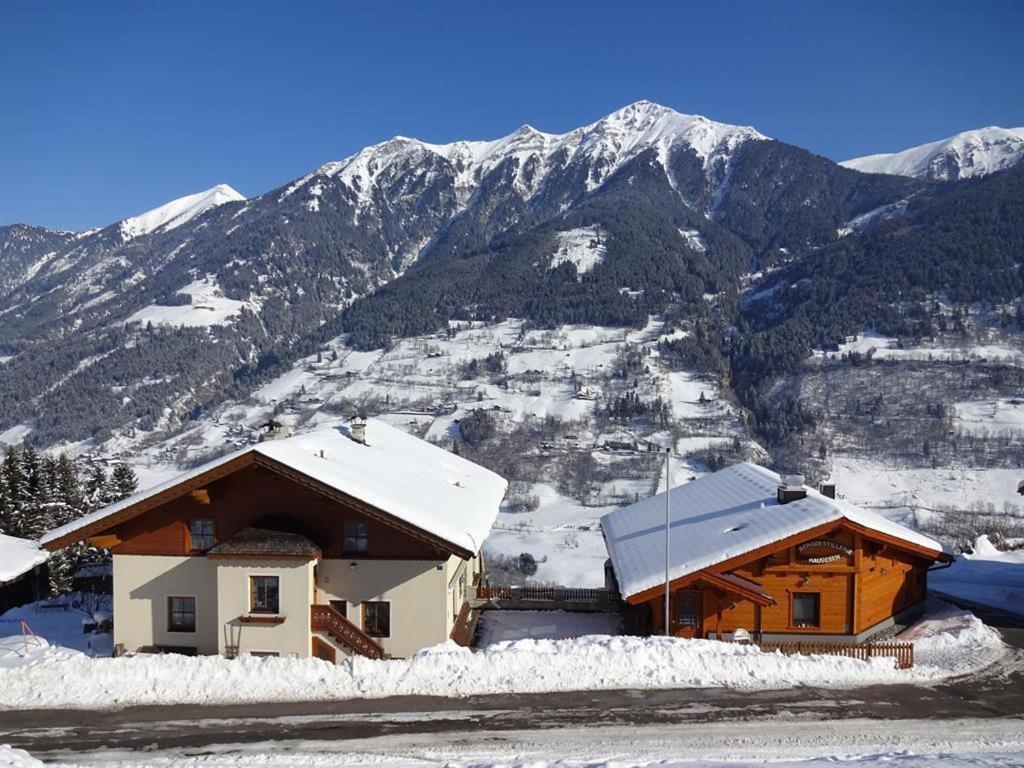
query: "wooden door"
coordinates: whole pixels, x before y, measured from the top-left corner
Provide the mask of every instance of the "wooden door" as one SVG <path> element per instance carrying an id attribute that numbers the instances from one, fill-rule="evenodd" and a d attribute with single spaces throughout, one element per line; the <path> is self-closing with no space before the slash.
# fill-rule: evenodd
<path id="1" fill-rule="evenodd" d="M 681 590 L 673 593 L 671 602 L 672 614 L 672 634 L 679 637 L 702 637 L 702 619 L 703 609 L 702 592 L 695 590 Z"/>
<path id="2" fill-rule="evenodd" d="M 333 647 L 319 638 L 315 636 L 312 639 L 312 655 L 317 658 L 336 664 L 336 652 Z"/>

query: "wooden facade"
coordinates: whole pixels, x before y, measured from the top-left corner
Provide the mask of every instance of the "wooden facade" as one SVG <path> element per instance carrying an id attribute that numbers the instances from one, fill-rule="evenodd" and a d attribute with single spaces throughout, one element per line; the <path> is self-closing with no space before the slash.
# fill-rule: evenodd
<path id="1" fill-rule="evenodd" d="M 936 560 L 936 554 L 844 521 L 819 527 L 672 582 L 670 595 L 671 631 L 675 636 L 720 638 L 742 629 L 756 636 L 858 636 L 925 600 L 928 570 Z M 654 635 L 664 633 L 664 587 L 656 587 L 629 598 L 630 603 L 649 607 L 650 630 Z"/>
<path id="2" fill-rule="evenodd" d="M 325 559 L 376 559 L 445 560 L 450 554 L 450 549 L 408 530 L 402 530 L 364 506 L 329 497 L 271 468 L 250 462 L 229 474 L 217 477 L 197 488 L 180 493 L 128 519 L 110 522 L 95 535 L 99 543 L 104 543 L 117 555 L 205 555 L 192 549 L 188 522 L 196 520 L 213 520 L 215 544 L 224 541 L 248 526 L 264 526 L 303 534 L 320 547 Z M 346 552 L 343 546 L 345 522 L 367 524 L 368 549 L 364 552 Z"/>

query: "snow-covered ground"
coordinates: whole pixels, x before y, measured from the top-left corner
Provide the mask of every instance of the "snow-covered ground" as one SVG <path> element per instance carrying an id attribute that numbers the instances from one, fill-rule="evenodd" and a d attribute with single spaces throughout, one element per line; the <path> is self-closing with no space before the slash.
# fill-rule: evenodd
<path id="1" fill-rule="evenodd" d="M 983 668 L 1000 659 L 1006 650 L 998 634 L 968 613 L 941 606 L 912 630 L 916 664 L 911 670 L 896 670 L 891 659 L 876 658 L 865 661 L 831 656 L 791 656 L 762 652 L 755 647 L 708 640 L 592 635 L 566 640 L 529 639 L 501 642 L 476 652 L 448 642 L 406 659 L 377 661 L 358 657 L 335 666 L 317 659 L 200 657 L 139 655 L 117 658 L 92 658 L 61 647 L 43 647 L 13 667 L 0 668 L 1 708 L 107 708 L 160 703 L 224 703 L 365 698 L 405 695 L 468 696 L 481 694 L 587 690 L 727 687 L 752 690 L 806 686 L 851 687 L 892 683 L 930 683 Z"/>
<path id="2" fill-rule="evenodd" d="M 572 263 L 576 268 L 578 276 L 588 272 L 604 260 L 607 249 L 603 241 L 607 239 L 597 227 L 590 227 L 559 232 L 556 237 L 555 244 L 555 251 L 551 258 L 550 267 L 553 269 L 564 263 Z"/>
<path id="3" fill-rule="evenodd" d="M 86 633 L 83 626 L 91 614 L 100 613 L 108 617 L 112 614 L 110 596 L 94 596 L 85 594 L 71 593 L 55 598 L 47 599 L 10 609 L 0 616 L 0 656 L 0 667 L 20 666 L 25 647 L 25 638 L 22 632 L 23 621 L 35 636 L 42 639 L 44 644 L 82 653 L 88 656 L 106 657 L 111 655 L 113 648 L 111 633 Z M 38 647 L 30 637 L 29 643 L 30 656 Z"/>
<path id="4" fill-rule="evenodd" d="M 486 610 L 481 613 L 476 636 L 476 646 L 486 648 L 500 643 L 528 639 L 568 639 L 589 635 L 618 635 L 622 617 L 617 613 L 596 612 L 592 613 L 557 611 Z"/>
<path id="5" fill-rule="evenodd" d="M 239 314 L 243 308 L 251 305 L 243 301 L 229 299 L 225 297 L 215 279 L 211 275 L 203 279 L 197 280 L 178 290 L 177 293 L 190 296 L 192 303 L 172 306 L 160 305 L 150 305 L 137 311 L 127 318 L 126 323 L 139 323 L 143 325 L 151 322 L 159 326 L 190 327 L 202 327 L 223 325 Z"/>
<path id="6" fill-rule="evenodd" d="M 934 572 L 929 575 L 929 586 L 934 590 L 975 603 L 1019 614 L 1024 613 L 1024 549 L 1002 552 L 992 545 L 987 536 L 980 536 L 976 543 L 973 554 L 960 554 L 952 567 Z"/>

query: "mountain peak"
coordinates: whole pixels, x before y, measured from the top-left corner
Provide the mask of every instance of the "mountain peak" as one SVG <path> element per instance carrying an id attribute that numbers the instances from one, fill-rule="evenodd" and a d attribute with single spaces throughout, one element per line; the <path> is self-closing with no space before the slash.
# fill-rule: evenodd
<path id="1" fill-rule="evenodd" d="M 866 173 L 876 173 L 943 180 L 951 180 L 981 176 L 1007 168 L 1024 159 L 1024 128 L 1004 128 L 997 126 L 989 126 L 958 133 L 948 138 L 893 153 L 876 154 L 844 161 L 840 165 Z"/>
<path id="2" fill-rule="evenodd" d="M 178 227 L 207 210 L 225 203 L 245 200 L 245 197 L 228 185 L 222 183 L 202 192 L 176 199 L 151 210 L 120 222 L 121 235 L 126 241 L 144 234 L 149 234 L 157 230 L 167 231 Z"/>

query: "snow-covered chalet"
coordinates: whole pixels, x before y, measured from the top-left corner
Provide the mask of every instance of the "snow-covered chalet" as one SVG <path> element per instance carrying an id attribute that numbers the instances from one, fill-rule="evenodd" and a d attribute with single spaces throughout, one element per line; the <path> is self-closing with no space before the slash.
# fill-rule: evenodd
<path id="1" fill-rule="evenodd" d="M 763 467 L 741 463 L 676 487 L 667 496 L 663 493 L 609 513 L 600 520 L 611 563 L 609 577 L 638 620 L 637 630 L 658 634 L 664 633 L 666 577 L 669 585 L 669 632 L 675 636 L 731 639 L 741 629 L 754 640 L 773 642 L 800 641 L 860 642 L 911 617 L 923 607 L 929 568 L 952 562 L 952 556 L 929 537 L 833 496 L 835 488 L 825 487 L 827 495 L 804 485 L 802 477 L 783 477 Z M 666 558 L 666 511 L 668 515 L 668 549 Z"/>
<path id="2" fill-rule="evenodd" d="M 481 572 L 480 548 L 496 517 L 507 481 L 486 469 L 379 421 L 372 420 L 302 435 L 268 440 L 229 454 L 46 534 L 41 544 L 52 551 L 83 540 L 113 552 L 114 645 L 121 651 L 149 650 L 233 656 L 237 654 L 313 656 L 335 661 L 347 655 L 404 657 L 454 636 L 468 610 L 467 594 Z"/>

